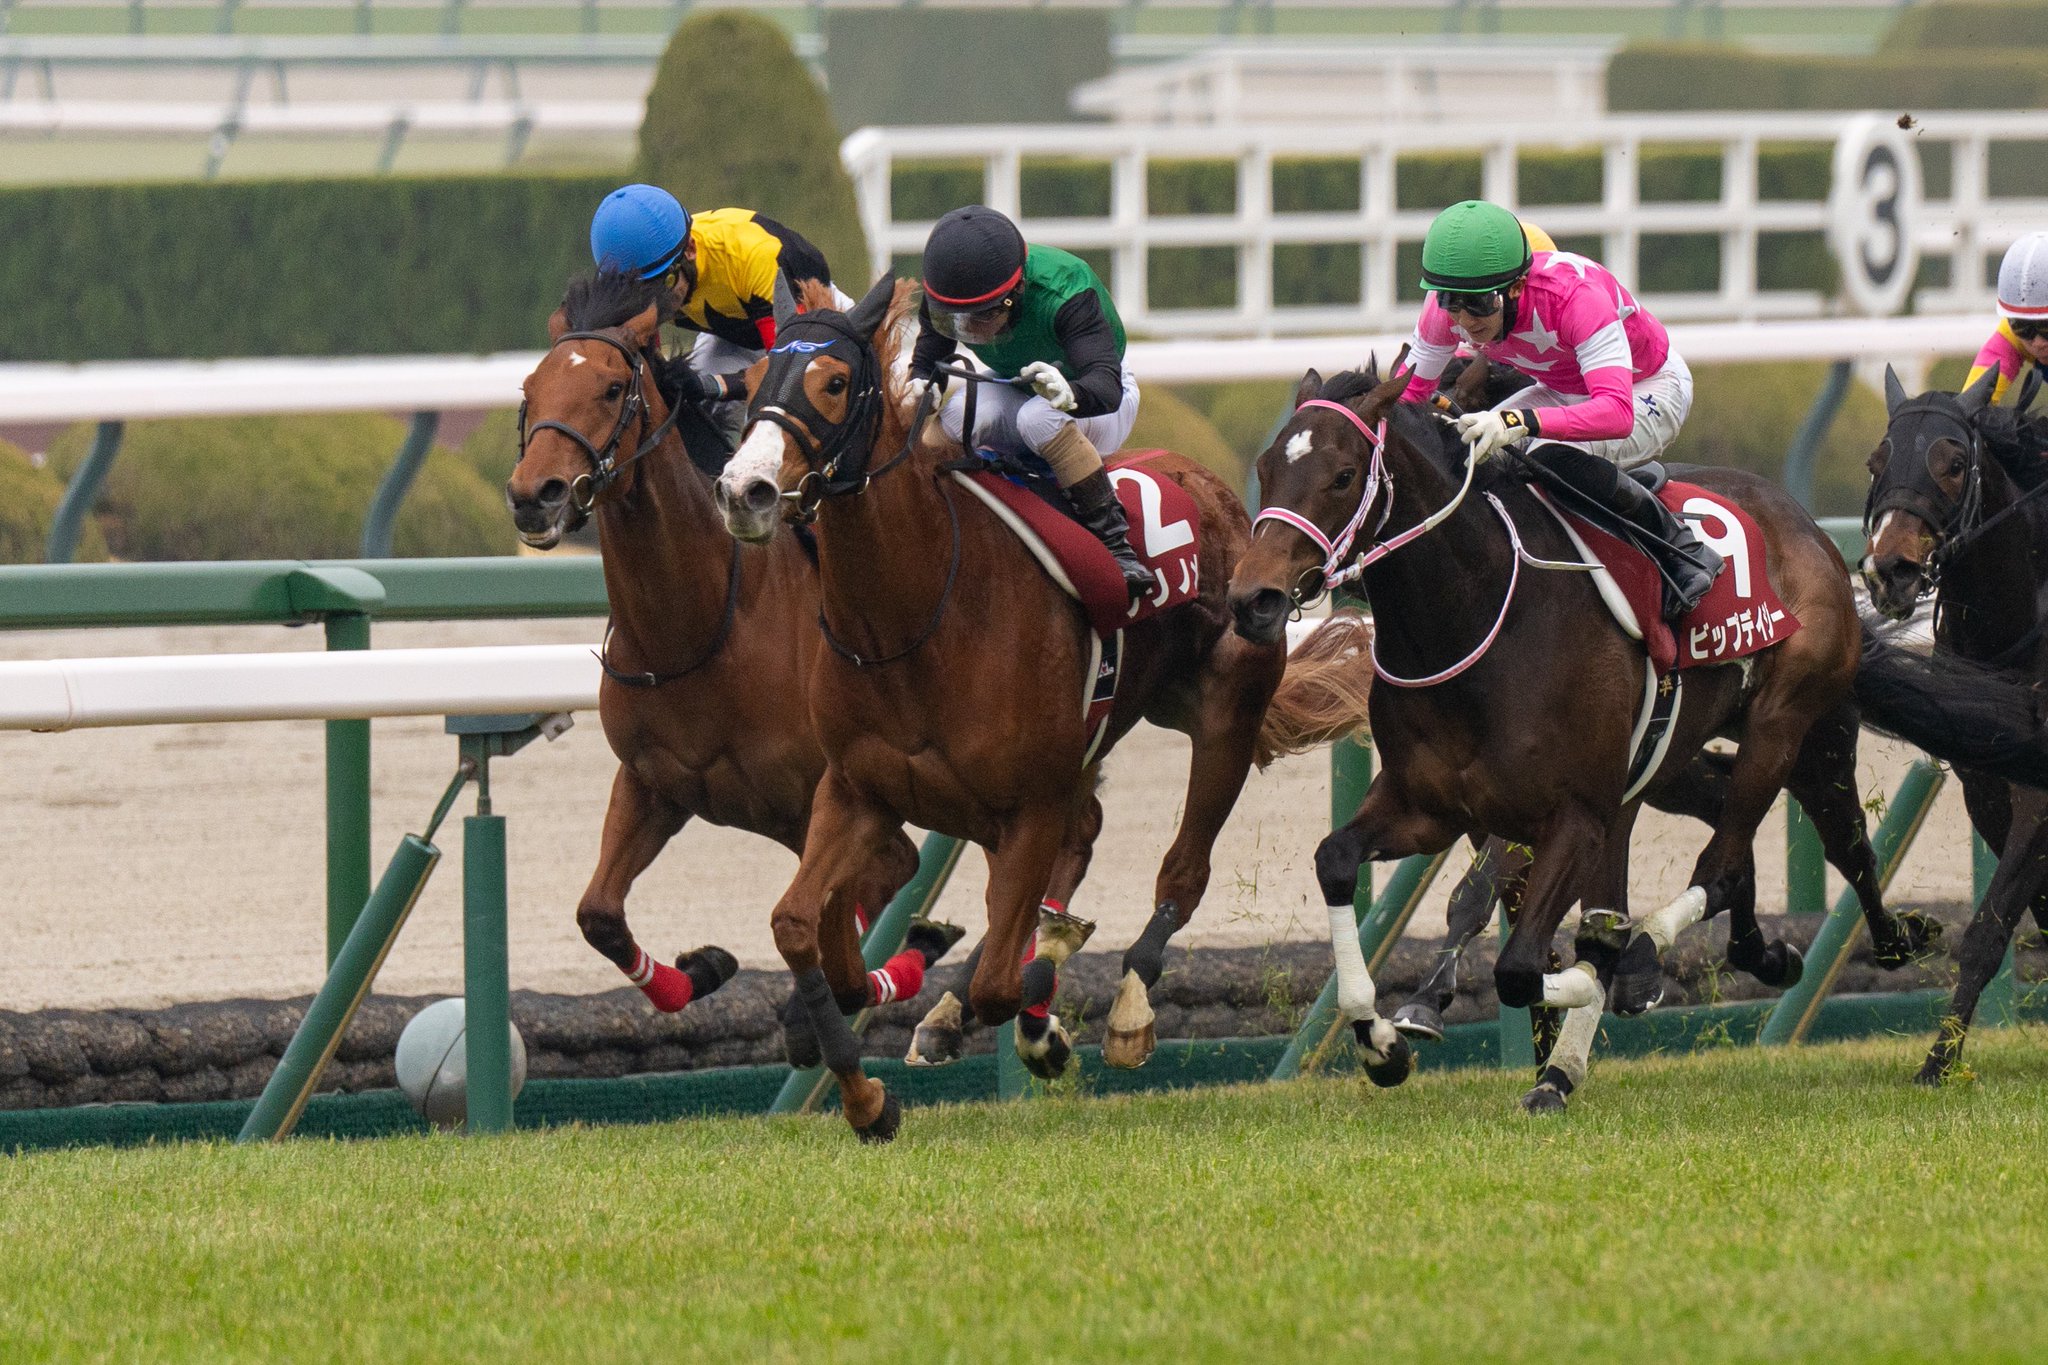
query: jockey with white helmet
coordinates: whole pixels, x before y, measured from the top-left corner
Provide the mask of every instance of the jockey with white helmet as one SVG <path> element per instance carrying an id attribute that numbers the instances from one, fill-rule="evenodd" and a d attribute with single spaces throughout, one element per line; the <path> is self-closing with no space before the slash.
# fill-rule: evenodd
<path id="1" fill-rule="evenodd" d="M 1978 354 L 1965 384 L 1965 389 L 1995 367 L 1999 373 L 1992 400 L 2000 401 L 2013 381 L 2031 364 L 2048 380 L 2048 232 L 2035 231 L 2019 238 L 2006 252 L 1999 270 L 1997 296 L 2000 325 Z"/>
<path id="2" fill-rule="evenodd" d="M 1692 404 L 1692 375 L 1660 324 L 1605 267 L 1576 253 L 1536 249 L 1514 213 L 1490 202 L 1471 200 L 1450 206 L 1433 221 L 1423 244 L 1423 286 L 1430 291 L 1409 347 L 1412 378 L 1402 401 L 1426 401 L 1462 341 L 1485 361 L 1506 364 L 1533 382 L 1491 411 L 1465 414 L 1458 429 L 1478 460 L 1512 444 L 1531 441 L 1530 457 L 1585 496 L 1648 534 L 1666 577 L 1665 613 L 1676 620 L 1706 596 L 1722 561 L 1645 487 L 1622 471 L 1654 459 L 1676 438 Z"/>

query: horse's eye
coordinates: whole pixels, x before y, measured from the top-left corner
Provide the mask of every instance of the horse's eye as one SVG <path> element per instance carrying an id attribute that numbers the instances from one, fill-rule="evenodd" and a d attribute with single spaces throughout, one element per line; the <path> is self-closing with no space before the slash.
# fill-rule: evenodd
<path id="1" fill-rule="evenodd" d="M 1351 467 L 1345 467 L 1339 471 L 1331 484 L 1334 491 L 1341 491 L 1351 486 L 1355 480 L 1357 471 Z"/>
<path id="2" fill-rule="evenodd" d="M 608 386 L 605 393 L 605 400 L 610 401 L 619 399 L 625 391 L 623 383 L 615 381 Z"/>
<path id="3" fill-rule="evenodd" d="M 1946 476 L 1951 477 L 1959 477 L 1965 470 L 1965 460 L 1959 456 L 1951 459 L 1946 468 Z"/>
<path id="4" fill-rule="evenodd" d="M 826 393 L 835 397 L 845 392 L 848 387 L 848 379 L 844 376 L 834 376 L 826 383 Z"/>

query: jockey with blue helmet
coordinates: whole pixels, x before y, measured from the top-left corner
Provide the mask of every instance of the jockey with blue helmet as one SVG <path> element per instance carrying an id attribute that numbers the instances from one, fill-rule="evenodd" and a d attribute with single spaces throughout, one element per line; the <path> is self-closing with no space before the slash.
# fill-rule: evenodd
<path id="1" fill-rule="evenodd" d="M 596 265 L 660 281 L 675 294 L 675 324 L 698 333 L 686 366 L 675 366 L 673 377 L 691 376 L 685 396 L 708 402 L 745 398 L 743 372 L 775 344 L 777 328 L 798 313 L 797 289 L 808 280 L 832 287 L 829 266 L 817 248 L 799 234 L 752 210 L 726 207 L 692 215 L 668 190 L 637 182 L 615 190 L 600 203 L 591 221 L 590 244 Z M 726 424 L 735 428 L 744 418 L 743 410 L 734 408 Z M 837 305 L 850 309 L 853 301 L 834 287 Z"/>

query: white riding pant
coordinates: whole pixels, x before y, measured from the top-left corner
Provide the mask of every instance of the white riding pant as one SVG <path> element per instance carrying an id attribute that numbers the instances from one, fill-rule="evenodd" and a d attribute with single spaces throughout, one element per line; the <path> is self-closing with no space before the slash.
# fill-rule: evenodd
<path id="1" fill-rule="evenodd" d="M 700 332 L 695 335 L 690 354 L 692 368 L 701 374 L 717 375 L 746 370 L 766 353 L 759 348 L 741 346 L 708 332 Z M 778 274 L 776 289 L 776 321 L 779 329 L 798 316 L 792 303 L 785 314 L 783 303 L 788 289 Z M 856 302 L 835 285 L 832 289 L 835 309 L 843 312 L 850 311 Z"/>
<path id="2" fill-rule="evenodd" d="M 1122 365 L 1122 388 L 1120 404 L 1114 411 L 1080 419 L 1060 410 L 1028 389 L 1004 384 L 977 384 L 975 447 L 1010 453 L 1028 451 L 1035 454 L 1066 425 L 1075 425 L 1101 455 L 1107 456 L 1124 445 L 1135 423 L 1141 396 L 1130 366 Z M 950 391 L 940 414 L 941 426 L 952 439 L 963 442 L 967 381 L 948 377 Z"/>
<path id="3" fill-rule="evenodd" d="M 1629 436 L 1599 441 L 1555 440 L 1557 444 L 1572 446 L 1629 469 L 1658 458 L 1677 437 L 1692 405 L 1694 389 L 1692 373 L 1674 348 L 1661 368 L 1633 384 L 1634 425 Z M 1497 405 L 1496 411 L 1574 406 L 1587 401 L 1587 395 L 1564 395 L 1539 384 L 1518 392 Z M 1537 443 L 1551 443 L 1555 438 L 1538 435 Z"/>

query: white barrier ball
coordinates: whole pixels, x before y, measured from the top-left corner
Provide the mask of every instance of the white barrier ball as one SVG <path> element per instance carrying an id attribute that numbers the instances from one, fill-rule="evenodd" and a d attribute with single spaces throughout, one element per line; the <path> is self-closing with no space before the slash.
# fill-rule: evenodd
<path id="1" fill-rule="evenodd" d="M 398 1083 L 414 1108 L 439 1130 L 459 1129 L 467 1117 L 466 1090 L 465 1001 L 461 998 L 449 998 L 428 1006 L 415 1015 L 403 1030 L 396 1049 L 395 1066 Z M 522 1089 L 528 1067 L 525 1046 L 516 1026 L 510 1025 L 511 1090 L 515 1098 Z"/>

